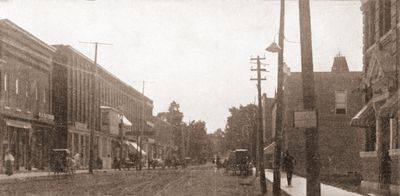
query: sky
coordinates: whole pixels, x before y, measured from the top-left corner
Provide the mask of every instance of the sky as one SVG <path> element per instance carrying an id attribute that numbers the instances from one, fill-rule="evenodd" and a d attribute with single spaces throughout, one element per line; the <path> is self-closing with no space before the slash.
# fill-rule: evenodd
<path id="1" fill-rule="evenodd" d="M 259 55 L 266 58 L 267 67 L 266 80 L 262 85 L 262 91 L 272 98 L 276 87 L 277 55 L 264 51 L 268 45 L 278 38 L 280 2 L 275 0 L 152 0 L 116 0 L 112 1 L 100 0 L 93 1 L 81 0 L 0 0 L 0 19 L 7 18 L 48 44 L 69 44 L 93 60 L 95 46 L 79 43 L 83 41 L 111 43 L 111 46 L 99 46 L 98 63 L 119 78 L 140 91 L 142 87 L 138 81 L 151 81 L 145 85 L 145 95 L 154 101 L 154 115 L 167 110 L 170 103 L 174 100 L 180 104 L 180 110 L 185 114 L 184 121 L 195 120 L 206 121 L 208 133 L 214 132 L 218 128 L 224 129 L 230 108 L 256 102 L 257 94 L 255 82 L 250 80 L 255 74 L 250 71 L 251 65 L 250 58 Z M 351 71 L 362 71 L 362 17 L 360 1 L 317 1 L 311 1 L 311 15 L 314 71 L 330 71 L 334 56 L 340 53 L 346 57 Z M 284 60 L 292 71 L 301 71 L 299 36 L 298 1 L 287 1 L 285 20 L 285 43 Z"/>

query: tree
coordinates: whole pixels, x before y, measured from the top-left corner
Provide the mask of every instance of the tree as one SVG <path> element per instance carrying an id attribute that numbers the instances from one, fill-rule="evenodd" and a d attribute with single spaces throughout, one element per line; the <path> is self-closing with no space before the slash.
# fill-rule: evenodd
<path id="1" fill-rule="evenodd" d="M 174 101 L 170 103 L 170 105 L 167 112 L 161 112 L 156 116 L 160 118 L 167 121 L 173 128 L 172 134 L 173 142 L 176 147 L 178 147 L 178 151 L 177 153 L 181 156 L 184 149 L 183 148 L 182 137 L 183 128 L 182 124 L 183 114 L 180 110 L 180 108 L 179 104 Z"/>
<path id="2" fill-rule="evenodd" d="M 233 107 L 229 109 L 230 115 L 227 119 L 227 123 L 225 128 L 224 143 L 224 150 L 230 150 L 234 149 L 243 148 L 249 149 L 253 157 L 254 151 L 254 144 L 252 147 L 251 143 L 253 134 L 256 128 L 256 116 L 257 106 L 254 104 L 249 104 L 245 106 L 240 105 L 239 108 Z"/>
<path id="3" fill-rule="evenodd" d="M 206 159 L 210 157 L 210 153 L 211 149 L 209 138 L 207 137 L 206 124 L 204 121 L 192 121 L 188 126 L 188 156 L 195 160 L 199 163 L 205 163 Z"/>

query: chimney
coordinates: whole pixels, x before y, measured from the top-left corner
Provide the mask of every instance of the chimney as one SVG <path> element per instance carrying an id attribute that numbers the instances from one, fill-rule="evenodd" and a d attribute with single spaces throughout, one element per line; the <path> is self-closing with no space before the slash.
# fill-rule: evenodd
<path id="1" fill-rule="evenodd" d="M 341 55 L 340 51 L 339 53 L 336 57 L 335 55 L 333 63 L 331 70 L 333 72 L 339 73 L 344 72 L 349 72 L 348 63 L 347 65 L 346 57 Z"/>

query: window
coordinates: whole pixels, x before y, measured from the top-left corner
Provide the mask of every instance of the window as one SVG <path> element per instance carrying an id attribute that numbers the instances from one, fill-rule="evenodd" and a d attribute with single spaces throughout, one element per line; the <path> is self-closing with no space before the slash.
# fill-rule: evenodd
<path id="1" fill-rule="evenodd" d="M 15 83 L 16 87 L 14 88 L 16 88 L 15 93 L 18 94 L 19 94 L 19 79 L 17 78 Z"/>
<path id="2" fill-rule="evenodd" d="M 28 97 L 29 95 L 29 84 L 27 81 L 26 84 L 25 91 L 26 89 L 25 94 L 25 96 Z"/>
<path id="3" fill-rule="evenodd" d="M 390 118 L 390 149 L 395 149 L 399 148 L 398 139 L 398 123 L 397 125 L 398 120 L 395 118 Z"/>
<path id="4" fill-rule="evenodd" d="M 4 91 L 8 91 L 8 74 L 5 74 L 4 77 Z"/>
<path id="5" fill-rule="evenodd" d="M 38 100 L 39 99 L 38 94 L 38 86 L 36 81 L 34 82 L 35 84 L 34 88 L 35 90 L 35 99 Z"/>
<path id="6" fill-rule="evenodd" d="M 335 92 L 335 113 L 338 114 L 346 114 L 347 105 L 346 98 L 347 100 L 347 95 L 346 91 L 342 90 L 338 90 L 336 91 Z"/>
<path id="7" fill-rule="evenodd" d="M 379 3 L 379 15 L 380 19 L 379 21 L 380 35 L 381 36 L 385 35 L 391 28 L 391 0 L 380 0 Z"/>
<path id="8" fill-rule="evenodd" d="M 370 46 L 374 44 L 375 42 L 375 33 L 376 35 L 375 28 L 375 22 L 376 16 L 375 18 L 376 13 L 376 9 L 375 4 L 376 4 L 375 0 L 371 0 L 369 3 L 370 7 L 369 8 L 369 16 L 368 20 L 369 20 L 368 25 L 369 29 L 366 30 L 370 32 L 368 33 L 369 37 L 369 42 Z"/>
<path id="9" fill-rule="evenodd" d="M 46 88 L 44 88 L 43 91 L 43 103 L 46 103 Z"/>

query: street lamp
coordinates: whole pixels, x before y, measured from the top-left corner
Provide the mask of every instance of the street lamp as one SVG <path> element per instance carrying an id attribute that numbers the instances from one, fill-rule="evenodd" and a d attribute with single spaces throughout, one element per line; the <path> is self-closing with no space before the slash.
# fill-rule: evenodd
<path id="1" fill-rule="evenodd" d="M 266 51 L 273 53 L 277 53 L 281 51 L 282 49 L 282 48 L 278 46 L 276 42 L 275 41 L 269 45 L 266 49 Z"/>

